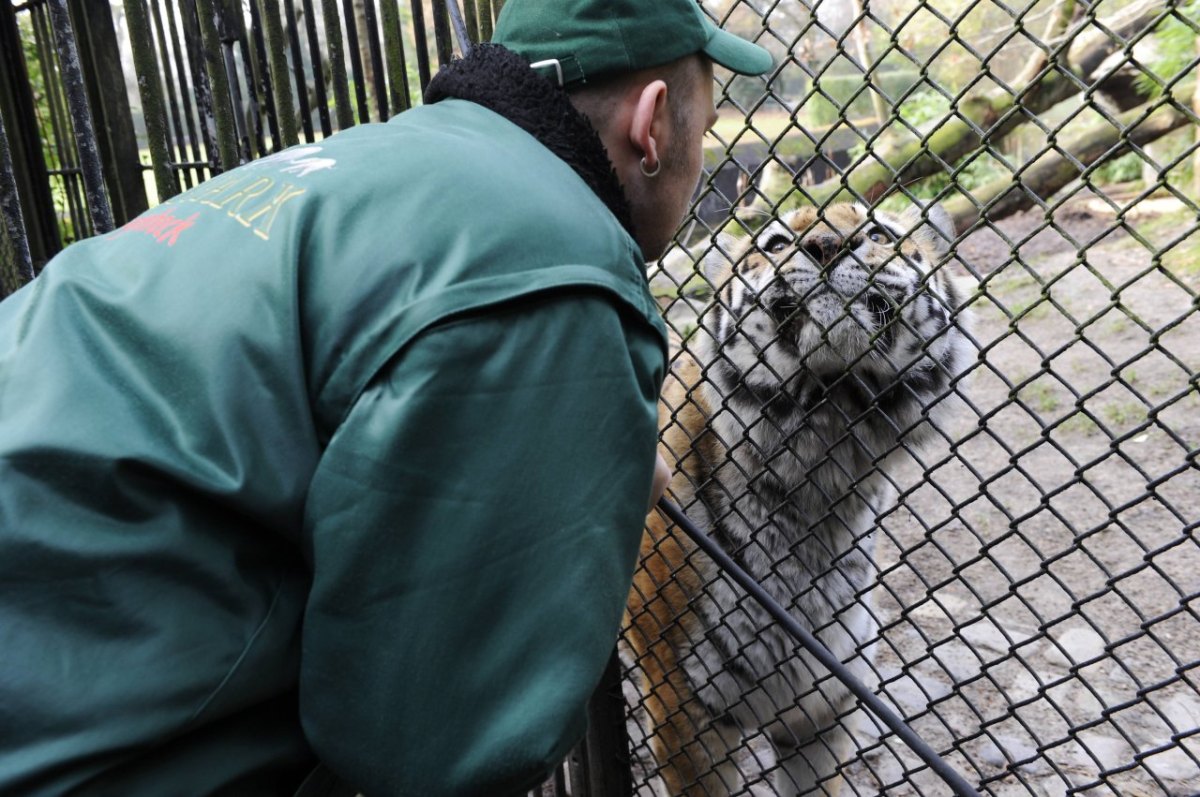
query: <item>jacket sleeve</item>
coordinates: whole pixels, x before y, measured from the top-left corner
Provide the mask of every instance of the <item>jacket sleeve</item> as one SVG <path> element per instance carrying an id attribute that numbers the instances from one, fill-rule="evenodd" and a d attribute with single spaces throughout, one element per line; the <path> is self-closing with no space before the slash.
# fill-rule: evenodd
<path id="1" fill-rule="evenodd" d="M 585 703 L 612 649 L 631 580 L 651 482 L 656 434 L 655 406 L 664 368 L 662 337 L 648 322 L 602 294 L 565 294 L 513 304 L 433 328 L 400 353 L 368 386 L 329 443 L 310 488 L 305 527 L 314 580 L 303 629 L 301 712 L 305 732 L 317 755 L 343 779 L 367 795 L 506 795 L 530 787 L 557 764 L 583 732 Z"/>

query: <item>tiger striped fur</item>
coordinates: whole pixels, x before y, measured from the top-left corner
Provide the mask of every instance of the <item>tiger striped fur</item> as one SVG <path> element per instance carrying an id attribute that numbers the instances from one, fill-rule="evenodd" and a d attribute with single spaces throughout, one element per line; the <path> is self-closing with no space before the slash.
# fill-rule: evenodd
<path id="1" fill-rule="evenodd" d="M 869 666 L 869 645 L 877 630 L 867 600 L 874 576 L 872 533 L 876 517 L 892 500 L 886 473 L 899 441 L 910 447 L 928 438 L 952 381 L 966 367 L 972 352 L 963 331 L 963 291 L 941 266 L 954 233 L 949 216 L 936 204 L 891 215 L 847 203 L 818 212 L 806 207 L 768 225 L 727 260 L 722 256 L 708 277 L 719 293 L 700 318 L 700 328 L 674 362 L 660 407 L 663 456 L 675 466 L 670 495 L 730 554 L 861 678 Z M 731 754 L 749 738 L 762 731 L 776 750 L 778 765 L 770 776 L 777 794 L 837 793 L 839 767 L 849 754 L 851 696 L 727 579 L 657 512 L 649 523 L 631 596 L 628 640 L 642 675 L 650 738 L 662 781 L 671 796 L 737 794 L 747 784 Z"/>

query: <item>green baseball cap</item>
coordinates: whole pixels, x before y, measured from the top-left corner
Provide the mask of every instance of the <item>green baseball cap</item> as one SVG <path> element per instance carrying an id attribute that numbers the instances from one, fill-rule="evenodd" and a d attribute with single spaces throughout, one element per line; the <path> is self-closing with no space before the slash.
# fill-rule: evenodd
<path id="1" fill-rule="evenodd" d="M 764 48 L 717 28 L 695 0 L 507 0 L 497 21 L 491 40 L 527 58 L 536 69 L 544 70 L 563 87 L 610 75 L 662 65 L 695 53 L 703 53 L 714 62 L 742 75 L 761 75 L 772 68 L 772 57 Z"/>

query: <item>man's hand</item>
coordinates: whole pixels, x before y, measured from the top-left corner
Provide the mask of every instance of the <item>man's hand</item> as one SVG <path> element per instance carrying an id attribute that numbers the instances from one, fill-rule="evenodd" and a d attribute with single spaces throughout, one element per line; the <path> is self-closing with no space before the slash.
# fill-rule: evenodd
<path id="1" fill-rule="evenodd" d="M 649 506 L 647 511 L 651 512 L 664 493 L 670 479 L 670 471 L 668 466 L 661 454 L 656 452 L 656 460 L 651 494 Z"/>

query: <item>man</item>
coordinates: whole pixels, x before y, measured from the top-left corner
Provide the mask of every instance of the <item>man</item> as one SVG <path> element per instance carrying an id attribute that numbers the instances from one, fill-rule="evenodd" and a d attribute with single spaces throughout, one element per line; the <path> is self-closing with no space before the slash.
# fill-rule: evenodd
<path id="1" fill-rule="evenodd" d="M 422 108 L 233 170 L 156 208 L 115 233 L 72 246 L 0 308 L 0 791 L 23 795 L 291 794 L 317 761 L 366 795 L 505 795 L 535 785 L 583 733 L 584 705 L 610 652 L 629 585 L 654 467 L 655 403 L 664 368 L 664 328 L 644 282 L 643 262 L 664 250 L 698 180 L 703 132 L 713 122 L 711 60 L 746 74 L 768 69 L 766 51 L 716 30 L 691 0 L 508 0 L 494 41 L 438 75 Z"/>

